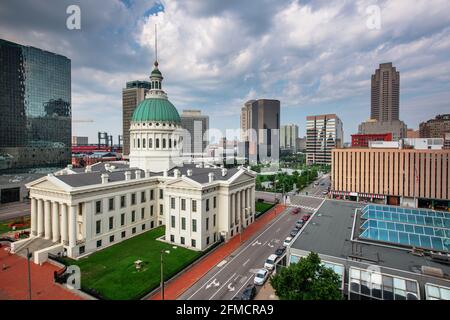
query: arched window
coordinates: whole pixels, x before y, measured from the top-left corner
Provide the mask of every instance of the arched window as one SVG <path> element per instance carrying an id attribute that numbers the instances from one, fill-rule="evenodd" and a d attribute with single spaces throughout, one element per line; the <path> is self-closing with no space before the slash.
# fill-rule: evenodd
<path id="1" fill-rule="evenodd" d="M 177 141 L 175 140 L 173 141 L 174 145 L 174 147 L 175 149 L 177 145 Z"/>
<path id="2" fill-rule="evenodd" d="M 133 148 L 136 148 L 136 140 L 134 137 L 133 142 Z"/>
<path id="3" fill-rule="evenodd" d="M 162 142 L 162 148 L 165 149 L 166 147 L 166 139 L 163 139 Z"/>
<path id="4" fill-rule="evenodd" d="M 142 142 L 144 143 L 142 143 L 143 145 L 144 150 L 146 147 L 146 140 L 144 137 Z"/>
<path id="5" fill-rule="evenodd" d="M 140 140 L 138 137 L 137 142 L 137 148 L 140 148 Z"/>
<path id="6" fill-rule="evenodd" d="M 159 148 L 159 141 L 158 137 L 155 141 L 156 147 L 157 148 Z"/>
<path id="7" fill-rule="evenodd" d="M 168 140 L 169 144 L 169 147 L 171 150 L 172 146 L 172 140 L 170 139 Z"/>
<path id="8" fill-rule="evenodd" d="M 152 138 L 149 138 L 149 147 L 150 149 L 153 148 L 152 143 L 153 139 L 152 141 Z"/>

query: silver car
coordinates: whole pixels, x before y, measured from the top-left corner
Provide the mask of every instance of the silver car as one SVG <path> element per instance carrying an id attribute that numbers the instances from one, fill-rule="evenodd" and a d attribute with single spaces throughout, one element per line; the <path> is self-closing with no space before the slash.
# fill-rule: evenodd
<path id="1" fill-rule="evenodd" d="M 254 284 L 257 285 L 263 285 L 267 279 L 269 275 L 269 271 L 266 269 L 259 269 L 256 274 L 254 278 Z"/>

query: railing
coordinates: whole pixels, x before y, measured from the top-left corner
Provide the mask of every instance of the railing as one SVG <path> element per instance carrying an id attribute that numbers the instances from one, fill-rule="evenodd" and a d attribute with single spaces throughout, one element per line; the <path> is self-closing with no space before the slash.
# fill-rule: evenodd
<path id="1" fill-rule="evenodd" d="M 67 270 L 67 266 L 65 266 L 61 269 L 56 271 L 54 271 L 54 281 L 58 283 L 63 284 L 67 282 L 67 279 L 69 275 L 70 274 L 66 273 Z"/>

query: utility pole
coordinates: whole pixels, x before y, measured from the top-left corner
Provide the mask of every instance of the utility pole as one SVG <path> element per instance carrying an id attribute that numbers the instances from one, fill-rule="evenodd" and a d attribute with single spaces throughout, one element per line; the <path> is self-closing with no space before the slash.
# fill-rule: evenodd
<path id="1" fill-rule="evenodd" d="M 31 255 L 29 251 L 29 248 L 26 248 L 27 252 L 27 259 L 28 277 L 28 288 L 29 300 L 33 299 L 32 298 L 31 289 L 31 276 L 30 265 L 30 261 Z"/>

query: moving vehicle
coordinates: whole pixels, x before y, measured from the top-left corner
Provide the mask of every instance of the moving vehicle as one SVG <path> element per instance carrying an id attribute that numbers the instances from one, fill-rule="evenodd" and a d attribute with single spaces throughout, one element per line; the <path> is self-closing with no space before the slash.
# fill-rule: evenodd
<path id="1" fill-rule="evenodd" d="M 322 192 L 323 195 L 327 195 L 328 194 L 328 190 L 327 192 L 326 190 Z"/>
<path id="2" fill-rule="evenodd" d="M 292 210 L 292 214 L 298 214 L 300 212 L 300 208 L 295 208 Z"/>
<path id="3" fill-rule="evenodd" d="M 286 238 L 283 243 L 283 246 L 286 247 L 290 244 L 293 238 L 289 236 L 289 237 Z"/>
<path id="4" fill-rule="evenodd" d="M 309 220 L 310 219 L 310 215 L 308 214 L 306 214 L 300 219 L 305 222 Z"/>
<path id="5" fill-rule="evenodd" d="M 286 251 L 286 247 L 282 246 L 278 248 L 277 248 L 275 252 L 275 256 L 276 255 L 279 257 L 281 257 L 284 253 Z"/>
<path id="6" fill-rule="evenodd" d="M 266 269 L 270 271 L 274 269 L 276 260 L 277 260 L 278 256 L 274 254 L 271 254 L 267 259 L 265 262 L 264 267 Z"/>
<path id="7" fill-rule="evenodd" d="M 259 269 L 256 274 L 254 278 L 254 284 L 257 285 L 263 285 L 267 279 L 269 274 L 269 271 L 266 269 Z"/>

